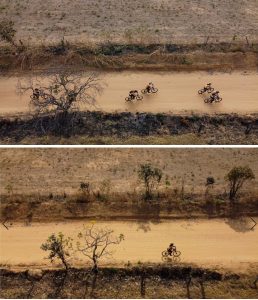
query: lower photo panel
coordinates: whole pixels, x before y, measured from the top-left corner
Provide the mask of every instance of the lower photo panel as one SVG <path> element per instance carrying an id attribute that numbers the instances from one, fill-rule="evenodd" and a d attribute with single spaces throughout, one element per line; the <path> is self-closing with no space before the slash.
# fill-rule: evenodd
<path id="1" fill-rule="evenodd" d="M 0 244 L 0 298 L 7 298 L 257 298 L 258 272 L 258 148 L 89 148 L 37 148 L 33 149 L 1 148 L 0 153 L 1 205 Z"/>

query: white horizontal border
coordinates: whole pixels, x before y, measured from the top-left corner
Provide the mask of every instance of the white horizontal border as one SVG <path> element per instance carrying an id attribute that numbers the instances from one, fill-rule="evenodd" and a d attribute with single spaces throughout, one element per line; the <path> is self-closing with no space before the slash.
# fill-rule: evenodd
<path id="1" fill-rule="evenodd" d="M 179 149 L 177 148 L 184 149 L 190 149 L 188 148 L 197 149 L 206 149 L 223 148 L 221 149 L 230 148 L 228 149 L 236 148 L 240 149 L 241 148 L 252 148 L 250 149 L 258 148 L 258 145 L 0 145 L 0 149 L 2 148 L 6 149 L 7 148 L 18 148 L 16 149 L 23 148 L 21 149 L 31 148 L 35 149 L 36 148 L 42 149 L 53 148 L 75 148 L 73 149 L 81 148 L 85 149 L 86 148 L 100 149 L 103 148 L 108 149 L 106 148 L 111 148 L 139 149 L 146 148 L 149 149 L 163 149 L 161 148 L 168 149 L 174 149 L 172 148 Z"/>

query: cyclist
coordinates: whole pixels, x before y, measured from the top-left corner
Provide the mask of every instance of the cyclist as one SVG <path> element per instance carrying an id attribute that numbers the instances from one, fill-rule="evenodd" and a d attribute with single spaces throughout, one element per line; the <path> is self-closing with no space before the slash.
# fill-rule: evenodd
<path id="1" fill-rule="evenodd" d="M 219 98 L 219 93 L 221 92 L 217 91 L 215 92 L 213 92 L 210 97 L 211 101 L 212 102 Z"/>
<path id="2" fill-rule="evenodd" d="M 39 100 L 40 92 L 41 91 L 37 88 L 36 87 L 33 91 L 33 98 Z"/>
<path id="3" fill-rule="evenodd" d="M 168 248 L 167 251 L 170 256 L 172 256 L 172 253 L 177 251 L 176 248 L 176 246 L 172 243 L 171 243 Z"/>
<path id="4" fill-rule="evenodd" d="M 132 90 L 129 92 L 129 96 L 132 100 L 136 99 L 136 98 L 139 94 L 137 90 Z"/>
<path id="5" fill-rule="evenodd" d="M 154 88 L 154 84 L 151 82 L 147 85 L 146 89 L 149 94 Z"/>
<path id="6" fill-rule="evenodd" d="M 211 88 L 212 83 L 208 83 L 205 88 L 205 90 L 210 90 Z"/>

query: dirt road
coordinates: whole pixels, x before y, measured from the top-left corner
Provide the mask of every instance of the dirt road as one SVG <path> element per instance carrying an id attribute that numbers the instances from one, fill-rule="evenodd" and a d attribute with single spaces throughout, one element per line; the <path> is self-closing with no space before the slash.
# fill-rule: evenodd
<path id="1" fill-rule="evenodd" d="M 119 221 L 109 222 L 95 222 L 95 226 L 100 227 L 107 227 L 113 229 L 116 235 L 123 233 L 126 239 L 118 246 L 116 246 L 113 256 L 108 262 L 115 263 L 136 262 L 161 262 L 161 253 L 171 242 L 175 243 L 177 247 L 182 253 L 181 258 L 181 262 L 192 262 L 200 264 L 225 266 L 234 268 L 234 266 L 247 263 L 258 263 L 257 245 L 258 239 L 258 230 L 249 230 L 251 224 L 237 224 L 232 221 L 222 220 L 207 220 L 187 221 L 182 220 L 178 221 L 165 221 L 160 223 L 142 222 L 123 222 Z M 82 230 L 83 224 L 91 226 L 92 222 L 66 222 L 68 223 L 48 224 L 35 224 L 28 226 L 20 224 L 15 224 L 7 230 L 2 226 L 0 227 L 1 245 L 0 263 L 6 263 L 12 265 L 24 264 L 28 265 L 39 265 L 49 263 L 43 258 L 47 256 L 39 247 L 51 233 L 60 232 L 75 238 L 77 233 Z M 78 256 L 79 259 L 83 258 Z"/>
<path id="2" fill-rule="evenodd" d="M 210 74 L 202 72 L 190 73 L 151 73 L 139 72 L 135 73 L 125 72 L 119 73 L 106 73 L 102 76 L 106 86 L 105 91 L 97 98 L 97 108 L 91 108 L 111 112 L 117 111 L 146 112 L 152 112 L 156 113 L 160 112 L 183 113 L 206 113 L 210 114 L 217 113 L 241 113 L 241 114 L 258 112 L 258 73 L 246 74 L 248 73 L 238 73 L 226 74 L 222 73 Z M 23 112 L 28 110 L 29 96 L 19 97 L 16 92 L 17 78 L 6 78 L 2 77 L 0 80 L 0 114 Z M 126 103 L 124 99 L 132 89 L 142 90 L 151 80 L 159 89 L 158 94 L 145 96 L 143 100 L 136 103 Z M 207 82 L 212 82 L 215 88 L 219 90 L 223 99 L 222 103 L 212 104 L 205 104 L 203 97 L 198 95 L 197 91 L 204 86 Z"/>

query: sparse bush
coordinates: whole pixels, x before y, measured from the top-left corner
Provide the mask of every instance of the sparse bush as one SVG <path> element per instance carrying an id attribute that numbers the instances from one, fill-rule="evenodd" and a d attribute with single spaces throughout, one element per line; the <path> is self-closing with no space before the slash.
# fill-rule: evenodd
<path id="1" fill-rule="evenodd" d="M 212 177 L 207 177 L 206 184 L 206 186 L 212 185 L 211 186 L 215 184 L 215 179 Z"/>
<path id="2" fill-rule="evenodd" d="M 2 40 L 14 46 L 16 46 L 15 41 L 14 43 L 14 39 L 16 32 L 16 30 L 14 28 L 14 22 L 10 20 L 4 20 L 0 22 L 0 36 L 1 40 Z"/>
<path id="3" fill-rule="evenodd" d="M 52 262 L 56 259 L 60 259 L 66 270 L 69 268 L 68 259 L 70 256 L 70 251 L 72 248 L 72 239 L 69 237 L 65 238 L 65 237 L 61 232 L 57 234 L 58 235 L 54 234 L 50 235 L 46 242 L 41 245 L 41 249 L 44 251 L 48 251 L 50 252 L 48 258 Z"/>
<path id="4" fill-rule="evenodd" d="M 85 194 L 89 195 L 90 193 L 90 183 L 88 182 L 81 182 L 80 186 L 80 190 Z"/>
<path id="5" fill-rule="evenodd" d="M 139 166 L 138 174 L 139 178 L 143 183 L 145 187 L 145 199 L 152 199 L 153 197 L 153 193 L 154 189 L 157 189 L 159 184 L 160 184 L 163 174 L 161 170 L 159 168 L 155 168 L 150 165 L 152 164 L 143 164 Z"/>

